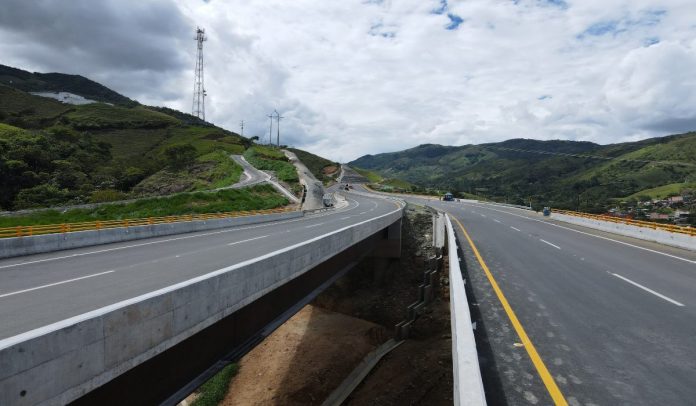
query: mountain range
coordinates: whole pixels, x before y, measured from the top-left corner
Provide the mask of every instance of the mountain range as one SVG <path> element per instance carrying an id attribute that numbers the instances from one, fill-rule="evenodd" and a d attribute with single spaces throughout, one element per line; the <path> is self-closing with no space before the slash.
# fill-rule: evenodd
<path id="1" fill-rule="evenodd" d="M 426 144 L 402 151 L 363 156 L 351 162 L 351 166 L 374 171 L 386 178 L 394 178 L 413 183 L 413 189 L 431 188 L 475 195 L 498 201 L 527 205 L 530 200 L 537 205 L 597 212 L 605 211 L 608 206 L 626 199 L 648 198 L 652 189 L 660 187 L 673 193 L 688 192 L 696 187 L 696 132 L 646 139 L 641 141 L 606 145 L 577 141 L 514 139 L 501 142 L 476 145 L 450 146 Z"/>

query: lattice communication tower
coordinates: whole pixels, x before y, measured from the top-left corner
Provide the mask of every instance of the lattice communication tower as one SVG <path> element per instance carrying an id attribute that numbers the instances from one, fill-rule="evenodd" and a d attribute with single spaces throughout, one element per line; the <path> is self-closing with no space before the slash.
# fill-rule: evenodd
<path id="1" fill-rule="evenodd" d="M 207 40 L 205 34 L 205 30 L 201 28 L 197 28 L 195 41 L 197 41 L 197 53 L 194 86 L 194 90 L 192 108 L 192 115 L 193 115 L 205 120 L 205 97 L 207 96 L 204 84 L 203 55 L 203 42 Z"/>

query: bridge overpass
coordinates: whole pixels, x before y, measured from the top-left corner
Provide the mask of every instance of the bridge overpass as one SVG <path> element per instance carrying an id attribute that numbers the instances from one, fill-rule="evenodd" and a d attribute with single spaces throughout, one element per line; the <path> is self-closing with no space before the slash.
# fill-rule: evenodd
<path id="1" fill-rule="evenodd" d="M 0 404 L 106 403 L 124 399 L 123 387 L 142 395 L 143 405 L 177 399 L 177 389 L 208 375 L 216 360 L 242 354 L 365 255 L 397 256 L 401 204 L 358 190 L 349 193 L 348 207 L 293 219 L 49 253 L 0 260 Z M 450 214 L 457 236 L 476 339 L 487 403 L 493 404 L 688 404 L 695 395 L 692 383 L 696 380 L 695 343 L 696 252 L 546 219 L 534 212 L 477 201 L 448 202 L 403 195 L 406 201 L 427 205 Z M 344 171 L 344 181 L 361 182 L 360 175 Z M 472 384 L 471 375 L 461 374 L 458 382 Z M 466 333 L 466 321 L 457 328 Z M 182 369 L 182 358 L 190 369 Z"/>
<path id="2" fill-rule="evenodd" d="M 222 358 L 242 354 L 300 308 L 322 289 L 366 256 L 389 257 L 399 256 L 402 203 L 392 200 L 355 194 L 349 198 L 347 207 L 285 220 L 38 254 L 0 260 L 0 405 L 63 404 L 74 401 L 78 404 L 150 404 L 176 400 L 178 390 L 211 372 L 210 366 Z"/>

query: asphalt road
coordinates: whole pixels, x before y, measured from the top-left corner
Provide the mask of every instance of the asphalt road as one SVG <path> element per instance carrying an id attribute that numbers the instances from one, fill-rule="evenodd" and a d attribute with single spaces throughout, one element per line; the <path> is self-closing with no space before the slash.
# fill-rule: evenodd
<path id="1" fill-rule="evenodd" d="M 257 184 L 262 183 L 268 181 L 271 177 L 267 174 L 255 168 L 251 165 L 240 155 L 231 155 L 230 157 L 238 164 L 242 167 L 244 171 L 241 178 L 239 182 L 238 182 L 233 185 L 229 186 L 219 189 L 232 188 L 240 188 Z"/>
<path id="2" fill-rule="evenodd" d="M 301 181 L 306 186 L 306 197 L 302 207 L 305 210 L 316 210 L 324 207 L 323 198 L 325 192 L 322 182 L 316 179 L 309 169 L 297 157 L 295 153 L 284 149 L 283 151 L 290 161 L 295 166 Z"/>
<path id="3" fill-rule="evenodd" d="M 0 340 L 159 289 L 317 237 L 343 227 L 376 217 L 396 210 L 395 203 L 382 199 L 346 193 L 349 204 L 343 208 L 290 220 L 118 243 L 0 260 Z"/>
<path id="4" fill-rule="evenodd" d="M 564 399 L 572 405 L 696 405 L 696 253 L 545 219 L 534 212 L 487 204 L 429 201 L 431 205 L 447 211 L 464 225 L 479 252 Z M 476 333 L 489 405 L 554 404 L 547 388 L 506 312 L 462 231 L 455 225 L 467 267 L 468 294 L 473 302 L 472 315 L 477 323 Z M 423 203 L 422 199 L 406 198 L 411 201 Z"/>

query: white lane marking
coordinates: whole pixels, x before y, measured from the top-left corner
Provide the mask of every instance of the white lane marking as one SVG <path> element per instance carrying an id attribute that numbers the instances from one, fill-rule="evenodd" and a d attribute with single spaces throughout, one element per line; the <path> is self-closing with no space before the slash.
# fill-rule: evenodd
<path id="1" fill-rule="evenodd" d="M 163 295 L 193 284 L 261 261 L 306 245 L 363 224 L 387 217 L 402 210 L 402 206 L 397 209 L 375 217 L 353 224 L 346 226 L 278 250 L 219 269 L 175 284 L 106 306 L 25 332 L 0 340 L 0 351 L 18 343 L 47 334 L 92 318 L 101 316 L 108 313 L 151 298 Z"/>
<path id="2" fill-rule="evenodd" d="M 326 223 L 321 222 L 323 223 L 319 223 L 312 225 L 305 226 L 304 228 L 311 228 L 319 226 L 324 224 Z"/>
<path id="3" fill-rule="evenodd" d="M 19 294 L 41 289 L 54 286 L 68 283 L 80 280 L 94 277 L 106 274 L 113 273 L 115 270 L 110 270 L 104 272 L 93 274 L 71 279 L 48 284 L 26 289 L 21 290 L 8 293 L 0 295 L 0 298 L 2 298 Z"/>
<path id="4" fill-rule="evenodd" d="M 494 219 L 495 222 L 500 223 L 501 223 L 498 219 Z"/>
<path id="5" fill-rule="evenodd" d="M 243 240 L 235 242 L 229 243 L 226 245 L 230 246 L 240 244 L 246 242 L 257 240 L 259 239 L 268 237 L 270 235 L 263 235 L 265 236 L 261 236 L 253 238 Z"/>
<path id="6" fill-rule="evenodd" d="M 558 246 L 543 239 L 540 239 L 540 241 L 553 247 L 560 250 L 561 248 Z"/>
<path id="7" fill-rule="evenodd" d="M 482 214 L 479 215 L 482 217 L 488 217 L 486 215 Z"/>
<path id="8" fill-rule="evenodd" d="M 360 212 L 359 215 L 363 215 L 367 213 L 367 211 L 362 211 L 364 212 Z"/>
<path id="9" fill-rule="evenodd" d="M 589 233 L 549 222 L 532 218 L 501 210 L 486 207 L 486 209 L 508 214 L 544 224 L 564 229 L 570 231 L 593 237 L 610 241 L 635 248 L 672 258 L 690 263 L 696 264 L 696 260 L 692 260 L 685 258 L 644 247 L 621 241 L 610 238 Z"/>
<path id="10" fill-rule="evenodd" d="M 510 227 L 510 228 L 519 232 L 521 232 L 521 230 L 515 227 L 511 226 Z"/>
<path id="11" fill-rule="evenodd" d="M 358 201 L 352 200 L 356 205 L 341 211 L 333 212 L 328 212 L 325 214 L 308 216 L 297 219 L 286 220 L 274 222 L 269 222 L 259 225 L 243 227 L 236 227 L 219 231 L 184 236 L 161 240 L 129 245 L 118 247 L 68 255 L 24 262 L 5 265 L 0 266 L 0 269 L 10 268 L 39 263 L 71 258 L 120 250 L 131 248 L 163 243 L 174 241 L 201 237 L 239 231 L 259 228 L 282 224 L 287 224 L 326 216 L 338 213 L 346 212 L 357 208 L 360 204 Z M 364 212 L 360 214 L 366 214 Z"/>
<path id="12" fill-rule="evenodd" d="M 352 216 L 346 216 L 339 219 L 343 220 L 348 219 Z"/>
<path id="13" fill-rule="evenodd" d="M 657 292 L 642 285 L 627 278 L 615 273 L 611 273 L 612 275 L 625 281 L 656 296 L 661 298 L 669 302 L 678 306 L 682 307 L 685 305 Z"/>

